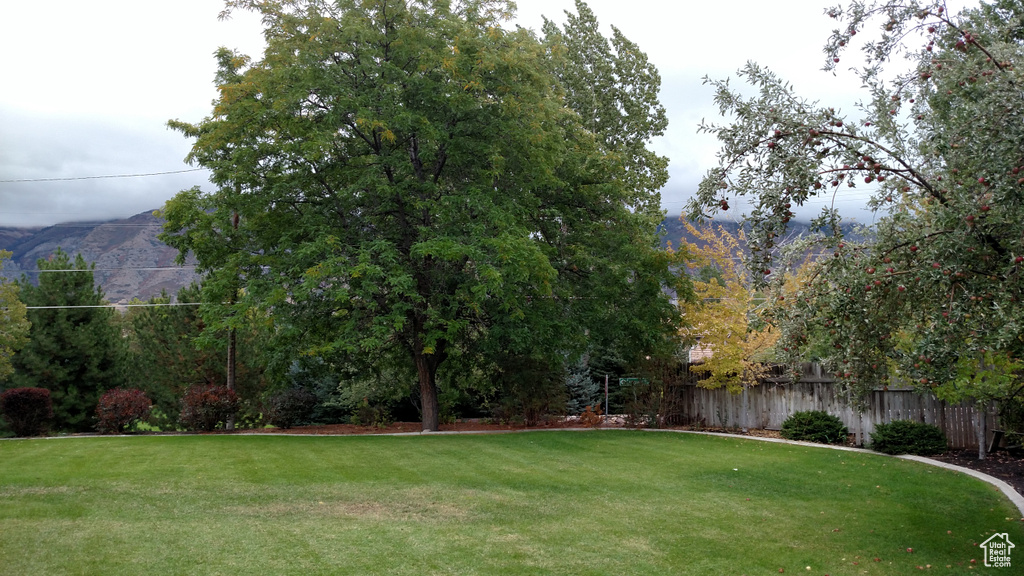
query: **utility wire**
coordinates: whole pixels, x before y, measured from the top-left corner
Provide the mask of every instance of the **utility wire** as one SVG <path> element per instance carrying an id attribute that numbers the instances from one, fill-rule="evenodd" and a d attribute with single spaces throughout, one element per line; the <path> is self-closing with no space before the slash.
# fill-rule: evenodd
<path id="1" fill-rule="evenodd" d="M 58 309 L 78 309 L 101 308 L 118 308 L 141 307 L 183 306 L 198 306 L 202 303 L 192 303 L 187 302 L 183 303 L 156 303 L 150 304 L 146 303 L 142 304 L 119 304 L 97 305 L 77 305 L 55 306 L 26 306 L 25 310 Z"/>
<path id="2" fill-rule="evenodd" d="M 107 223 L 103 222 L 97 223 L 82 222 L 84 223 L 63 223 L 40 227 L 43 228 L 53 228 L 72 227 L 95 228 L 143 228 L 162 227 L 162 224 L 158 222 L 145 224 L 133 224 Z"/>
<path id="3" fill-rule="evenodd" d="M 88 180 L 145 177 L 176 174 L 195 172 L 206 170 L 205 168 L 190 169 L 171 171 L 148 173 L 110 175 L 71 177 L 50 178 L 20 179 L 0 180 L 0 183 L 18 183 L 41 182 L 72 181 Z"/>
<path id="4" fill-rule="evenodd" d="M 111 268 L 101 268 L 82 270 L 84 269 L 54 269 L 32 270 L 19 270 L 16 272 L 29 273 L 71 272 L 101 272 L 124 271 L 134 270 L 145 271 L 180 270 L 194 269 L 196 265 L 185 265 L 181 266 L 149 267 L 133 267 Z"/>

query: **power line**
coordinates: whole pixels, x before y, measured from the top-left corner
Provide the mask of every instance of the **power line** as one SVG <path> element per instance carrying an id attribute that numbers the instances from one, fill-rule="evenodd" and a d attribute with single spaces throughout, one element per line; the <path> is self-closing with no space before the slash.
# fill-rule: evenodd
<path id="1" fill-rule="evenodd" d="M 132 304 L 119 304 L 97 305 L 76 305 L 54 306 L 26 306 L 25 310 L 58 309 L 79 309 L 102 308 L 118 308 L 141 307 L 183 306 L 198 306 L 202 303 L 192 303 L 187 302 L 183 303 L 174 303 Z"/>
<path id="2" fill-rule="evenodd" d="M 0 180 L 0 183 L 18 183 L 41 182 L 72 181 L 103 179 L 128 178 L 157 176 L 195 172 L 207 170 L 204 168 L 196 168 L 183 170 L 147 173 L 109 175 L 91 176 L 71 177 L 49 178 L 23 179 Z"/>
<path id="3" fill-rule="evenodd" d="M 20 270 L 17 272 L 30 273 L 70 272 L 101 272 L 124 271 L 136 270 L 143 271 L 181 270 L 194 269 L 196 265 L 183 265 L 181 266 L 168 266 L 146 267 L 132 267 L 110 268 L 82 269 L 59 269 L 27 270 Z"/>
<path id="4" fill-rule="evenodd" d="M 93 227 L 98 228 L 146 228 L 163 226 L 159 223 L 137 224 L 103 223 L 86 223 L 63 223 L 43 227 L 46 228 L 74 227 L 82 227 L 89 228 Z"/>

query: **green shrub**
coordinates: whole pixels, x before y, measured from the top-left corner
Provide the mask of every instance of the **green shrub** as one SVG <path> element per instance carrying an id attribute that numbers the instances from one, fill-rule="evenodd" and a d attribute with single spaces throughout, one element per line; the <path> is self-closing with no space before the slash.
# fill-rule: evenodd
<path id="1" fill-rule="evenodd" d="M 350 423 L 359 426 L 368 426 L 386 427 L 392 423 L 393 419 L 390 410 L 386 405 L 375 403 L 371 403 L 367 400 L 358 406 L 350 417 Z"/>
<path id="2" fill-rule="evenodd" d="M 534 426 L 548 417 L 564 415 L 566 409 L 567 395 L 561 366 L 552 365 L 546 358 L 526 356 L 513 356 L 503 360 L 503 364 L 495 377 L 496 400 L 491 407 L 491 415 L 501 422 L 514 423 L 522 423 L 528 426 Z"/>
<path id="3" fill-rule="evenodd" d="M 54 416 L 50 391 L 44 388 L 23 387 L 9 389 L 0 394 L 0 413 L 5 419 L 16 436 L 32 436 L 45 434 Z"/>
<path id="4" fill-rule="evenodd" d="M 904 420 L 898 420 L 885 424 L 879 424 L 871 434 L 871 449 L 877 451 L 888 454 L 911 454 L 925 456 L 943 453 L 947 451 L 947 440 L 943 432 L 936 426 L 927 423 Z"/>
<path id="5" fill-rule="evenodd" d="M 146 420 L 149 416 L 153 406 L 152 402 L 143 391 L 136 389 L 130 389 L 114 388 L 103 393 L 98 402 L 96 410 L 97 421 L 96 428 L 100 433 L 121 433 L 137 422 Z"/>
<path id="6" fill-rule="evenodd" d="M 785 439 L 830 444 L 842 444 L 846 442 L 848 437 L 848 429 L 839 418 L 824 411 L 802 411 L 793 414 L 782 423 L 781 434 Z"/>
<path id="7" fill-rule="evenodd" d="M 222 386 L 207 384 L 189 386 L 182 400 L 183 407 L 179 418 L 182 425 L 189 430 L 206 431 L 211 431 L 228 420 L 239 409 L 239 400 L 234 391 Z"/>
<path id="8" fill-rule="evenodd" d="M 307 388 L 293 387 L 278 392 L 269 397 L 265 404 L 265 414 L 269 423 L 279 428 L 290 428 L 300 423 L 307 422 L 317 405 L 317 396 Z"/>

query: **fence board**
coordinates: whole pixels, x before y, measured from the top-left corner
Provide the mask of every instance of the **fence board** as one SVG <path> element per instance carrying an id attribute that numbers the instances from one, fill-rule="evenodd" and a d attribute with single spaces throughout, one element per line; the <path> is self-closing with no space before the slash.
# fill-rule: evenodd
<path id="1" fill-rule="evenodd" d="M 865 398 L 866 404 L 858 409 L 847 395 L 815 365 L 804 365 L 801 381 L 793 382 L 771 377 L 761 384 L 734 395 L 723 389 L 711 390 L 699 387 L 692 380 L 682 385 L 683 400 L 680 404 L 682 413 L 672 420 L 685 424 L 708 426 L 778 430 L 786 419 L 794 412 L 808 410 L 823 410 L 840 418 L 855 437 L 858 446 L 868 442 L 876 425 L 902 419 L 924 422 L 938 426 L 945 434 L 952 449 L 978 449 L 977 427 L 981 422 L 987 432 L 998 427 L 994 405 L 983 406 L 980 419 L 975 405 L 950 405 L 932 395 L 922 395 L 913 389 L 897 388 L 875 390 Z"/>

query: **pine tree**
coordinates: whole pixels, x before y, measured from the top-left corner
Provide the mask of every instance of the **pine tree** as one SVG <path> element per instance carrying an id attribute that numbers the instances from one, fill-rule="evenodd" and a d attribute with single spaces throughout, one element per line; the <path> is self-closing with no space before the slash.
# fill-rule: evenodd
<path id="1" fill-rule="evenodd" d="M 29 309 L 27 315 L 31 325 L 28 342 L 13 358 L 14 373 L 7 387 L 42 387 L 50 390 L 53 403 L 55 429 L 76 432 L 90 430 L 97 401 L 102 392 L 119 384 L 116 366 L 118 335 L 112 322 L 113 309 L 98 307 L 105 304 L 103 291 L 95 285 L 91 266 L 79 254 L 73 260 L 59 248 L 50 258 L 37 260 L 40 276 L 38 285 L 31 284 L 24 275 L 19 282 L 22 300 Z"/>

